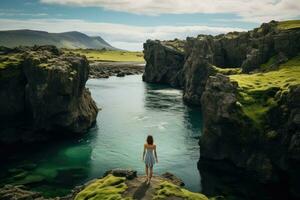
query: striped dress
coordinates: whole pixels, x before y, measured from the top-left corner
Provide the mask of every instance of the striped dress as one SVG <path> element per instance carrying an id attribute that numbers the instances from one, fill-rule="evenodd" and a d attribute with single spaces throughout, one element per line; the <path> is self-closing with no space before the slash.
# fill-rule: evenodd
<path id="1" fill-rule="evenodd" d="M 145 160 L 144 160 L 146 165 L 149 167 L 153 167 L 154 163 L 155 165 L 154 153 L 154 149 L 152 148 L 146 148 Z"/>

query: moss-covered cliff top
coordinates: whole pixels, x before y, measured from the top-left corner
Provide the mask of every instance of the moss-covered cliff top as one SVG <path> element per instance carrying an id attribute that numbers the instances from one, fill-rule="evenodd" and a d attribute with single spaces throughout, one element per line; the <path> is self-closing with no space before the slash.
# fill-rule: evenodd
<path id="1" fill-rule="evenodd" d="M 245 74 L 231 75 L 230 79 L 237 82 L 239 86 L 239 100 L 242 106 L 244 113 L 249 117 L 259 126 L 263 125 L 264 118 L 267 112 L 273 107 L 277 105 L 277 102 L 282 94 L 287 92 L 291 87 L 296 85 L 300 85 L 300 55 L 299 55 L 280 65 L 277 70 L 270 71 L 266 72 L 262 72 L 251 74 Z"/>
<path id="2" fill-rule="evenodd" d="M 191 192 L 179 186 L 164 178 L 157 176 L 153 177 L 150 184 L 145 183 L 146 177 L 142 176 L 133 178 L 129 180 L 124 177 L 118 177 L 110 174 L 101 179 L 97 179 L 89 184 L 82 190 L 76 195 L 75 200 L 88 200 L 103 199 L 101 200 L 110 199 L 123 200 L 140 199 L 158 200 L 161 199 L 172 199 L 199 200 L 209 200 L 205 195 L 198 193 Z"/>
<path id="3" fill-rule="evenodd" d="M 19 65 L 22 60 L 21 58 L 21 54 L 19 53 L 11 53 L 9 54 L 4 54 L 0 55 L 0 70 L 3 69 L 4 69 L 8 67 L 15 66 Z"/>
<path id="4" fill-rule="evenodd" d="M 184 52 L 185 40 L 173 39 L 175 40 L 162 41 L 161 43 L 166 46 L 179 51 L 182 52 Z"/>

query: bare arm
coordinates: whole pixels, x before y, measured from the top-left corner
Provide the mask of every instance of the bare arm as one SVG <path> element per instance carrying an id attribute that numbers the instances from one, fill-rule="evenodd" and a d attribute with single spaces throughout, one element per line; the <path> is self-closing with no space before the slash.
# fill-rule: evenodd
<path id="1" fill-rule="evenodd" d="M 156 149 L 156 144 L 154 147 L 154 153 L 157 164 L 158 162 L 158 161 Z"/>
<path id="2" fill-rule="evenodd" d="M 145 156 L 146 145 L 144 143 L 144 147 L 142 159 L 143 161 Z"/>

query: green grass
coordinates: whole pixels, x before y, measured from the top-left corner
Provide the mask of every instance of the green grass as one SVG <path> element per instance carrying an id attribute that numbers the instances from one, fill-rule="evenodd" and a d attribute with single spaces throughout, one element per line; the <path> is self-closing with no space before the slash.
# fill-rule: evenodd
<path id="1" fill-rule="evenodd" d="M 191 192 L 187 190 L 173 184 L 169 182 L 165 181 L 163 181 L 159 186 L 157 189 L 156 194 L 153 198 L 153 200 L 158 200 L 162 199 L 162 200 L 167 198 L 168 197 L 173 196 L 180 197 L 187 200 L 208 200 L 208 199 L 205 195 L 198 193 Z"/>
<path id="2" fill-rule="evenodd" d="M 125 183 L 126 178 L 122 177 L 116 177 L 110 174 L 105 177 L 101 179 L 99 179 L 94 182 L 90 184 L 83 190 L 76 195 L 75 200 L 118 200 L 125 199 L 120 195 L 127 189 L 127 185 Z M 132 199 L 130 198 L 124 198 L 127 199 Z"/>
<path id="3" fill-rule="evenodd" d="M 278 28 L 282 30 L 283 30 L 293 29 L 300 28 L 300 20 L 290 20 L 288 21 L 282 21 L 278 23 Z"/>
<path id="4" fill-rule="evenodd" d="M 222 68 L 214 66 L 212 67 L 215 69 L 217 73 L 220 73 L 226 75 L 240 74 L 242 70 L 240 69 L 242 68 Z"/>
<path id="5" fill-rule="evenodd" d="M 266 72 L 264 73 L 246 74 L 233 75 L 229 76 L 232 81 L 236 81 L 239 86 L 239 101 L 242 105 L 242 108 L 245 114 L 255 122 L 258 127 L 262 126 L 264 122 L 266 114 L 270 109 L 277 105 L 277 100 L 274 96 L 279 96 L 283 93 L 287 92 L 291 86 L 298 85 L 300 84 L 300 54 L 284 64 L 280 65 L 278 70 Z"/>
<path id="6" fill-rule="evenodd" d="M 162 41 L 162 45 L 163 44 L 172 48 L 181 51 L 179 52 L 184 52 L 185 40 L 173 39 L 175 40 Z"/>
<path id="7" fill-rule="evenodd" d="M 67 49 L 64 49 L 65 52 L 72 52 L 77 54 L 84 55 L 86 56 L 88 60 L 93 61 L 106 61 L 125 62 L 145 62 L 143 57 L 143 53 L 141 52 L 120 51 L 102 50 L 81 49 L 73 50 Z"/>

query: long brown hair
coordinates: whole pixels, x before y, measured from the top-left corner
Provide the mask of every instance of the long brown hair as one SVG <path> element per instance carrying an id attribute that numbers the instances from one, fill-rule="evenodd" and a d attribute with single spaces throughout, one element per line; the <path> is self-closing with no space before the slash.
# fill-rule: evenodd
<path id="1" fill-rule="evenodd" d="M 153 139 L 152 135 L 148 135 L 147 138 L 147 144 L 149 145 L 153 145 Z"/>

